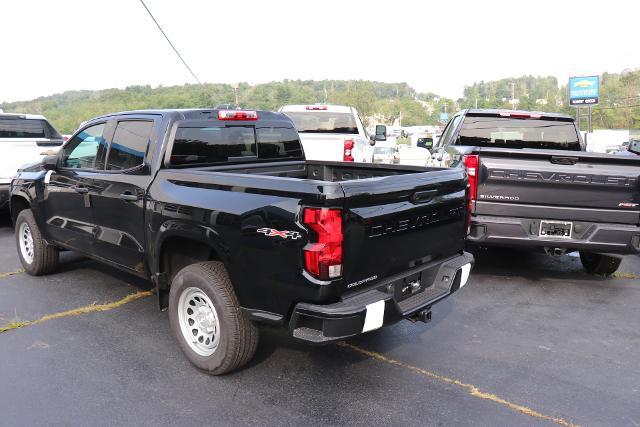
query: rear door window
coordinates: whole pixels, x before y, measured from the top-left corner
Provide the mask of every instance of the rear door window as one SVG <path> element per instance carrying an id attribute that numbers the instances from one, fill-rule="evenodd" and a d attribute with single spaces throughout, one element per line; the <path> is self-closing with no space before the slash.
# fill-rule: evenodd
<path id="1" fill-rule="evenodd" d="M 111 142 L 106 164 L 108 170 L 124 170 L 134 168 L 143 164 L 149 141 L 153 125 L 153 121 L 138 120 L 133 121 L 122 121 L 118 122 L 114 135 Z"/>
<path id="2" fill-rule="evenodd" d="M 580 145 L 577 132 L 572 120 L 561 118 L 526 118 L 479 116 L 467 115 L 458 134 L 456 145 L 464 145 L 482 147 L 517 149 L 526 148 L 580 151 Z"/>
<path id="3" fill-rule="evenodd" d="M 45 138 L 45 130 L 43 120 L 36 119 L 4 118 L 0 118 L 0 138 L 10 138 L 14 139 L 27 138 Z"/>

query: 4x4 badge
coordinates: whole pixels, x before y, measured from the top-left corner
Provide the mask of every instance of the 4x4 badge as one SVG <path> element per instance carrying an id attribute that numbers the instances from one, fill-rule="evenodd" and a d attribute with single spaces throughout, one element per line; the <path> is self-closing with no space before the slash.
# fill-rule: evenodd
<path id="1" fill-rule="evenodd" d="M 294 231 L 280 231 L 275 229 L 269 228 L 261 228 L 256 231 L 259 233 L 261 233 L 268 237 L 276 237 L 278 236 L 285 239 L 289 238 L 295 240 L 301 238 L 301 233 Z"/>

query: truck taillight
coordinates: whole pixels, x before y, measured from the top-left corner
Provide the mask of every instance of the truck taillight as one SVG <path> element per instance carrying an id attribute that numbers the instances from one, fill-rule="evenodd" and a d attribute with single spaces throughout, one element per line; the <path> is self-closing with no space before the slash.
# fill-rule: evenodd
<path id="1" fill-rule="evenodd" d="M 303 213 L 303 224 L 307 226 L 310 230 L 310 242 L 303 248 L 304 253 L 305 265 L 306 270 L 314 276 L 323 280 L 336 278 L 342 276 L 342 244 L 343 240 L 342 221 L 342 212 L 340 209 L 320 208 L 304 208 Z"/>
<path id="2" fill-rule="evenodd" d="M 353 152 L 353 148 L 355 144 L 353 140 L 349 139 L 345 139 L 344 142 L 344 148 L 343 161 L 348 162 L 352 162 L 354 161 Z"/>
<path id="3" fill-rule="evenodd" d="M 479 168 L 479 155 L 464 155 L 463 161 L 466 168 L 467 173 L 469 182 L 469 193 L 468 210 L 467 229 L 467 233 L 469 233 L 471 229 L 471 220 L 473 209 L 477 196 L 477 192 Z"/>
<path id="4" fill-rule="evenodd" d="M 218 113 L 218 120 L 258 120 L 258 115 L 256 111 L 236 110 L 219 110 Z"/>

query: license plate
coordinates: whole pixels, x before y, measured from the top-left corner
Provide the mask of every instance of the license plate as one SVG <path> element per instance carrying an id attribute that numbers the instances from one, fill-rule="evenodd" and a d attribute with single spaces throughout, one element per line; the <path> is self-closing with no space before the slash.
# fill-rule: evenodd
<path id="1" fill-rule="evenodd" d="M 549 221 L 541 221 L 540 224 L 539 236 L 542 237 L 565 238 L 571 238 L 572 234 L 573 226 L 573 222 Z"/>

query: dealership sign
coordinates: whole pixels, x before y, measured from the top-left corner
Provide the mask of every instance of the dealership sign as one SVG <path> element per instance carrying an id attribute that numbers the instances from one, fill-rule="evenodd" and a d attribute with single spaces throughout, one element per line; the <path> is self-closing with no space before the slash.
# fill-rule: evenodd
<path id="1" fill-rule="evenodd" d="M 570 77 L 569 82 L 569 101 L 570 105 L 575 106 L 594 105 L 598 104 L 599 98 L 599 76 L 589 76 L 585 77 Z"/>

